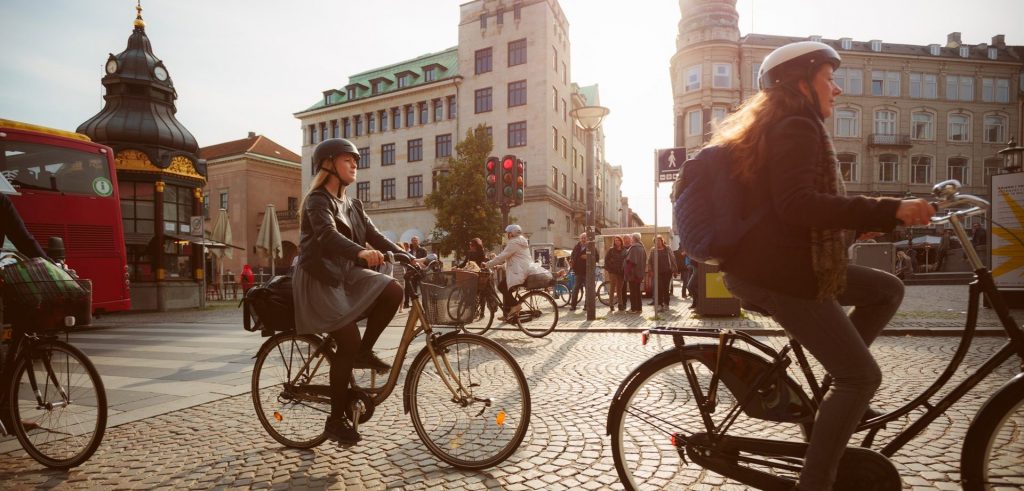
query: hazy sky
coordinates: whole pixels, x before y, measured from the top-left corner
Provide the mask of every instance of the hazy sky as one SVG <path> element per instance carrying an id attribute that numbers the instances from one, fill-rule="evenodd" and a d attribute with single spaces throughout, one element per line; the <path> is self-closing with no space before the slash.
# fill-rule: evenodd
<path id="1" fill-rule="evenodd" d="M 325 88 L 343 88 L 351 74 L 456 46 L 460 0 L 295 0 L 143 0 L 143 15 L 155 55 L 164 61 L 179 93 L 177 117 L 204 146 L 242 138 L 254 130 L 297 152 L 301 145 L 301 128 L 292 114 L 316 102 Z M 653 149 L 672 146 L 673 127 L 669 61 L 674 52 L 680 10 L 677 0 L 559 0 L 568 18 L 572 55 L 571 79 L 581 85 L 599 84 L 602 104 L 612 110 L 605 123 L 607 159 L 624 170 L 623 193 L 646 223 L 653 223 Z M 124 51 L 135 14 L 135 0 L 1 0 L 0 19 L 0 117 L 71 130 L 102 109 L 102 70 L 108 54 Z M 812 36 L 917 44 L 944 43 L 949 32 L 960 31 L 966 44 L 988 43 L 994 34 L 1005 34 L 1007 44 L 1024 45 L 1024 0 L 978 0 L 971 2 L 944 0 L 737 0 L 741 33 Z M 668 223 L 667 185 L 658 192 L 659 224 Z"/>

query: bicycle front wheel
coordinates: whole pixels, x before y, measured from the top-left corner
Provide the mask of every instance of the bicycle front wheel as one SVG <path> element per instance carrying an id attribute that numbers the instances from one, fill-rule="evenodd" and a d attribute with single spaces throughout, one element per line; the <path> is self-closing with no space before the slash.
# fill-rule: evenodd
<path id="1" fill-rule="evenodd" d="M 1024 471 L 1021 466 L 1024 461 L 1024 374 L 1020 374 L 1017 379 L 986 402 L 981 411 L 976 415 L 969 428 L 962 448 L 961 463 L 962 485 L 965 490 L 1024 489 Z"/>
<path id="2" fill-rule="evenodd" d="M 567 306 L 569 302 L 570 298 L 571 291 L 565 284 L 561 283 L 556 283 L 552 288 L 551 296 L 556 300 L 558 306 L 563 307 Z"/>
<path id="3" fill-rule="evenodd" d="M 28 346 L 28 350 L 16 363 L 8 397 L 11 402 L 13 430 L 24 449 L 31 457 L 47 467 L 62 469 L 78 466 L 88 460 L 99 446 L 104 436 L 107 419 L 107 399 L 102 381 L 96 369 L 84 353 L 69 344 L 56 340 L 45 340 Z"/>
<path id="4" fill-rule="evenodd" d="M 515 320 L 517 325 L 523 332 L 532 337 L 544 337 L 553 331 L 557 325 L 559 314 L 558 308 L 553 298 L 545 292 L 538 290 L 534 290 L 525 294 L 520 300 L 522 306 Z"/>
<path id="5" fill-rule="evenodd" d="M 602 304 L 606 306 L 611 306 L 610 288 L 608 282 L 603 281 L 597 288 L 596 293 L 597 293 L 597 297 Z"/>
<path id="6" fill-rule="evenodd" d="M 492 325 L 495 317 L 495 313 L 497 309 L 497 305 L 493 299 L 487 296 L 478 299 L 476 306 L 476 314 L 471 322 L 464 324 L 461 328 L 466 332 L 472 334 L 482 335 L 488 331 Z"/>
<path id="7" fill-rule="evenodd" d="M 428 349 L 424 349 L 412 363 L 405 386 L 408 408 L 415 430 L 430 452 L 443 461 L 457 468 L 473 470 L 488 468 L 504 461 L 518 448 L 528 430 L 531 408 L 529 388 L 522 370 L 509 352 L 495 342 L 481 336 L 458 333 L 444 336 L 432 342 L 436 359 L 431 357 Z M 456 389 L 457 394 L 453 394 L 446 383 Z"/>
<path id="8" fill-rule="evenodd" d="M 252 376 L 251 390 L 254 407 L 259 421 L 271 437 L 283 445 L 293 448 L 312 448 L 327 440 L 324 431 L 327 418 L 330 413 L 330 361 L 323 353 L 315 354 L 321 338 L 311 335 L 301 335 L 294 333 L 279 333 L 264 343 L 257 356 Z"/>
<path id="9" fill-rule="evenodd" d="M 664 352 L 643 363 L 626 379 L 626 384 L 612 404 L 609 414 L 609 425 L 614 463 L 621 482 L 627 490 L 684 489 L 709 484 L 722 485 L 722 477 L 699 466 L 690 459 L 682 459 L 685 447 L 673 445 L 674 433 L 686 437 L 699 433 L 717 434 L 726 416 L 738 403 L 737 398 L 719 378 L 713 406 L 702 406 L 697 401 L 708 401 L 717 346 L 694 347 Z M 742 410 L 728 432 L 733 435 L 803 441 L 803 430 L 800 425 L 771 422 L 751 417 Z M 752 466 L 761 471 L 779 473 L 767 467 Z"/>

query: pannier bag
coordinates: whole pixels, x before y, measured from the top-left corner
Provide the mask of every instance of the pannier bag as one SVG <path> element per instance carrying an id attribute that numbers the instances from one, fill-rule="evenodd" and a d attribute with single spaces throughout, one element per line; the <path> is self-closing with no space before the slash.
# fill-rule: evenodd
<path id="1" fill-rule="evenodd" d="M 534 262 L 529 265 L 527 278 L 524 283 L 525 288 L 530 289 L 539 289 L 546 288 L 554 284 L 554 278 L 551 272 L 545 268 L 538 262 Z"/>
<path id="2" fill-rule="evenodd" d="M 250 289 L 245 295 L 243 301 L 243 312 L 244 328 L 248 331 L 261 331 L 266 335 L 271 335 L 276 331 L 295 331 L 294 308 L 294 301 L 292 295 L 292 280 L 290 276 L 275 276 L 265 283 Z"/>
<path id="3" fill-rule="evenodd" d="M 3 285 L 3 295 L 5 316 L 13 323 L 26 325 L 34 329 L 65 329 L 65 316 L 75 316 L 75 325 L 85 325 L 91 322 L 91 285 L 89 281 L 77 279 L 60 266 L 45 258 L 32 258 L 5 266 L 2 271 Z"/>

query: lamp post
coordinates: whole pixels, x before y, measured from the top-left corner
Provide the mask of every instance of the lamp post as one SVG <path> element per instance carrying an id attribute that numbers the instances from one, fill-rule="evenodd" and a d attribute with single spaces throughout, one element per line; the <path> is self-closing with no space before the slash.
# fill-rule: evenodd
<path id="1" fill-rule="evenodd" d="M 1003 157 L 1003 164 L 1002 173 L 1010 173 L 1021 172 L 1024 165 L 1024 147 L 1018 146 L 1014 138 L 1011 138 L 1007 144 L 1007 148 L 1003 149 L 998 152 Z"/>
<path id="2" fill-rule="evenodd" d="M 594 179 L 595 175 L 594 133 L 599 128 L 604 117 L 609 113 L 609 109 L 601 106 L 585 106 L 574 109 L 570 113 L 574 119 L 586 132 L 586 157 L 585 178 L 587 187 L 586 198 L 587 267 L 587 273 L 585 287 L 585 305 L 587 320 L 591 321 L 595 319 L 595 277 L 596 265 L 595 242 L 595 205 L 594 201 L 595 189 Z"/>

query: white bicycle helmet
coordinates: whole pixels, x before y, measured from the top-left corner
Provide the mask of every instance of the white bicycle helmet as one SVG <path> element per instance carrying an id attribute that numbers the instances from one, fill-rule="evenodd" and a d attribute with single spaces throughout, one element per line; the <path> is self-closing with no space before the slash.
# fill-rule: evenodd
<path id="1" fill-rule="evenodd" d="M 759 88 L 763 90 L 782 84 L 802 80 L 811 80 L 818 67 L 825 63 L 831 64 L 837 70 L 841 63 L 841 59 L 836 50 L 824 43 L 813 41 L 803 41 L 788 44 L 774 50 L 764 59 L 759 70 Z"/>
<path id="2" fill-rule="evenodd" d="M 510 224 L 505 228 L 505 232 L 508 234 L 512 234 L 516 236 L 521 235 L 522 231 L 521 227 L 517 224 Z"/>

